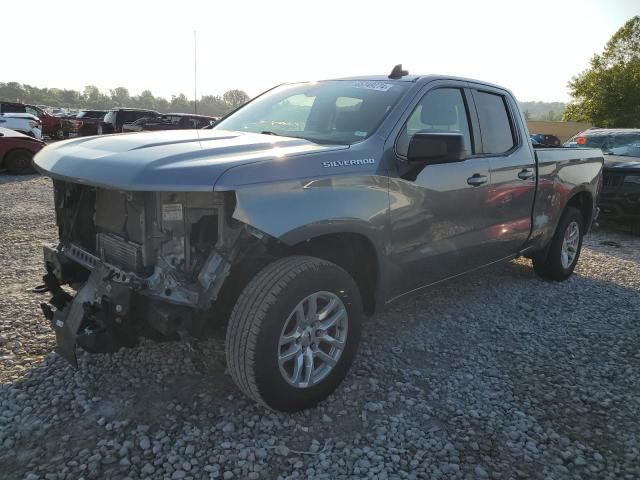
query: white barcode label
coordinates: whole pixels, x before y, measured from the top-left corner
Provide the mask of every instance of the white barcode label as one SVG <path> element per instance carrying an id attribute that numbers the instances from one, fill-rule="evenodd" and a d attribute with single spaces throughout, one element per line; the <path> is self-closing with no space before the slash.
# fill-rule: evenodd
<path id="1" fill-rule="evenodd" d="M 183 208 L 182 204 L 175 203 L 173 204 L 163 204 L 162 209 L 162 221 L 183 221 Z"/>

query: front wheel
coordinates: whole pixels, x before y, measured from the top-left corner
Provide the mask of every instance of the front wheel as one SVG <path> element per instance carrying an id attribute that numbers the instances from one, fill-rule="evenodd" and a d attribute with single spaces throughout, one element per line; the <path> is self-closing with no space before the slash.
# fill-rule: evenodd
<path id="1" fill-rule="evenodd" d="M 567 279 L 573 272 L 578 261 L 580 255 L 584 231 L 584 221 L 582 213 L 576 207 L 567 207 L 561 217 L 550 245 L 548 251 L 546 258 L 534 258 L 533 263 L 534 271 L 541 277 L 548 280 L 562 281 Z"/>
<path id="2" fill-rule="evenodd" d="M 247 396 L 272 409 L 291 412 L 311 407 L 330 395 L 345 377 L 356 353 L 361 331 L 362 305 L 358 288 L 350 275 L 337 265 L 314 257 L 296 256 L 281 259 L 265 267 L 244 289 L 230 317 L 226 337 L 226 357 L 230 373 L 236 384 Z"/>
<path id="3" fill-rule="evenodd" d="M 21 149 L 19 150 L 14 150 L 8 153 L 5 158 L 5 164 L 7 169 L 10 173 L 17 174 L 33 173 L 35 170 L 32 163 L 33 153 L 26 150 Z"/>

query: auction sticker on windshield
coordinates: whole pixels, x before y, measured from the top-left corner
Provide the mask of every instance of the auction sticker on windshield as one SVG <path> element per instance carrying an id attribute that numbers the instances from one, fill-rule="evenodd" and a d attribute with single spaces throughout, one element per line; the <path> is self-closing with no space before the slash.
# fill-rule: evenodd
<path id="1" fill-rule="evenodd" d="M 352 87 L 357 88 L 373 90 L 386 92 L 394 85 L 392 84 L 374 81 L 358 81 L 352 83 Z"/>

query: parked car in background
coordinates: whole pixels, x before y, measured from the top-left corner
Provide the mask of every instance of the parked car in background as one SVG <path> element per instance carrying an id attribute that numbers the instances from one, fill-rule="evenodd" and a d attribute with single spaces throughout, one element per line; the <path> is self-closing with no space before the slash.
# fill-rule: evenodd
<path id="1" fill-rule="evenodd" d="M 157 116 L 151 117 L 143 117 L 131 123 L 125 123 L 121 131 L 125 132 L 156 131 L 161 130 L 194 129 L 205 128 L 214 125 L 219 118 L 194 114 L 172 113 Z"/>
<path id="2" fill-rule="evenodd" d="M 80 110 L 71 122 L 72 126 L 72 133 L 78 136 L 98 135 L 98 127 L 102 122 L 108 111 L 106 110 Z"/>
<path id="3" fill-rule="evenodd" d="M 35 171 L 32 162 L 33 156 L 44 147 L 45 143 L 42 141 L 23 134 L 19 132 L 5 128 L 0 128 L 0 169 L 5 169 L 12 173 L 27 173 Z"/>
<path id="4" fill-rule="evenodd" d="M 600 148 L 604 155 L 605 161 L 603 173 L 603 187 L 599 202 L 599 207 L 601 212 L 600 219 L 604 222 L 609 222 L 623 225 L 630 229 L 633 234 L 640 235 L 640 129 L 591 129 L 575 136 L 564 145 L 583 147 Z"/>
<path id="5" fill-rule="evenodd" d="M 56 139 L 62 139 L 67 137 L 71 128 L 70 124 L 59 117 L 53 115 L 48 111 L 44 110 L 37 106 L 25 104 L 17 102 L 0 102 L 0 113 L 25 113 L 30 114 L 39 118 L 42 124 L 42 134 Z"/>
<path id="6" fill-rule="evenodd" d="M 97 134 L 121 133 L 124 124 L 133 122 L 143 117 L 152 118 L 162 116 L 159 112 L 151 110 L 131 108 L 115 108 L 108 111 L 103 120 L 97 127 Z"/>
<path id="7" fill-rule="evenodd" d="M 42 139 L 42 123 L 40 119 L 33 115 L 25 113 L 0 113 L 0 127 L 10 129 L 38 139 Z"/>
<path id="8" fill-rule="evenodd" d="M 521 256 L 532 258 L 535 272 L 545 279 L 561 281 L 570 277 L 578 261 L 583 237 L 595 218 L 603 161 L 600 149 L 533 148 L 515 97 L 506 89 L 479 81 L 438 75 L 410 76 L 399 66 L 389 75 L 281 85 L 254 99 L 209 130 L 184 130 L 72 140 L 47 147 L 34 158 L 35 166 L 54 181 L 59 242 L 44 249 L 45 289 L 51 293 L 50 305 L 40 303 L 56 334 L 58 353 L 76 365 L 76 344 L 90 352 L 108 352 L 136 344 L 143 331 L 167 338 L 195 334 L 218 322 L 226 325 L 226 360 L 231 377 L 246 395 L 272 409 L 290 411 L 313 407 L 341 383 L 355 357 L 362 328 L 369 327 L 362 314 L 372 315 L 387 304 L 435 283 Z M 62 284 L 78 290 L 75 297 Z"/>
<path id="9" fill-rule="evenodd" d="M 562 144 L 561 140 L 557 136 L 549 134 L 530 134 L 532 140 L 536 140 L 540 145 L 547 146 L 561 146 Z"/>

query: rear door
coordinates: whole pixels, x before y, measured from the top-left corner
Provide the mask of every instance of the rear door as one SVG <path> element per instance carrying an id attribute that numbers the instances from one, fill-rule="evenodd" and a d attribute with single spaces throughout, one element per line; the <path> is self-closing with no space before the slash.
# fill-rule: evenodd
<path id="1" fill-rule="evenodd" d="M 480 153 L 489 161 L 491 184 L 486 204 L 487 212 L 492 221 L 492 227 L 483 240 L 487 248 L 487 254 L 497 259 L 515 254 L 529 237 L 532 224 L 531 216 L 536 188 L 536 166 L 529 139 L 524 137 L 525 130 L 518 108 L 511 95 L 504 91 L 483 86 L 471 89 L 479 123 L 481 138 Z"/>

